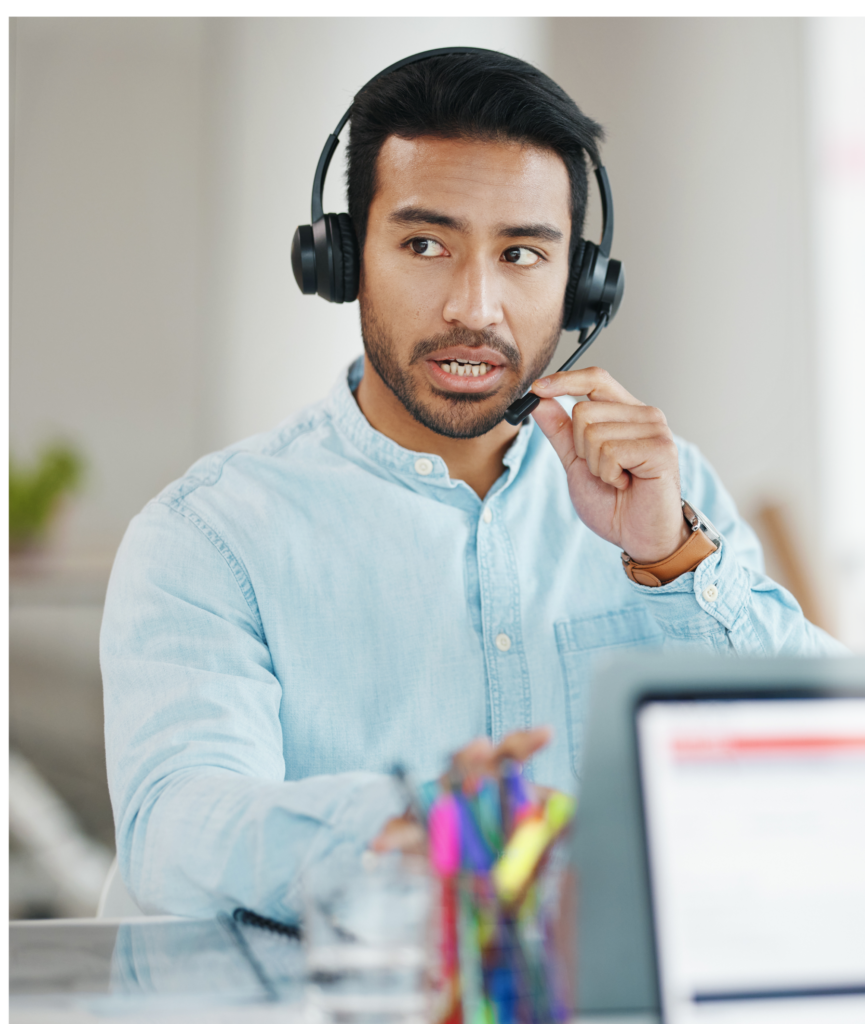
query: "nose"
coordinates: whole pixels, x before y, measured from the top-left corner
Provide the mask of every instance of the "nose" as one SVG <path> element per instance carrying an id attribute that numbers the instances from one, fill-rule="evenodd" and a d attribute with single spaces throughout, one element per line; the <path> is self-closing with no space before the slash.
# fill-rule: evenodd
<path id="1" fill-rule="evenodd" d="M 458 265 L 450 278 L 448 295 L 442 311 L 445 322 L 477 332 L 500 325 L 504 317 L 497 275 L 494 268 L 489 265 L 488 258 L 479 255 Z"/>

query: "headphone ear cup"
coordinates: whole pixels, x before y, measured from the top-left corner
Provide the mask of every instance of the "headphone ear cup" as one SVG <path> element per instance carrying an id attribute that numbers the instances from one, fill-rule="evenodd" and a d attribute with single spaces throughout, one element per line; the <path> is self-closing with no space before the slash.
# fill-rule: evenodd
<path id="1" fill-rule="evenodd" d="M 573 299 L 568 318 L 564 325 L 565 330 L 580 330 L 588 328 L 598 321 L 600 310 L 600 301 L 604 278 L 599 276 L 606 268 L 607 260 L 600 251 L 598 246 L 591 242 L 584 242 L 581 261 L 578 272 L 575 265 L 570 284 L 574 285 Z"/>
<path id="2" fill-rule="evenodd" d="M 574 307 L 575 299 L 582 272 L 585 253 L 587 243 L 582 239 L 580 239 L 573 254 L 567 286 L 566 287 L 562 325 L 564 330 L 573 330 L 578 325 L 572 322 L 574 318 Z"/>
<path id="3" fill-rule="evenodd" d="M 343 287 L 343 302 L 352 302 L 357 298 L 359 283 L 359 257 L 357 240 L 350 215 L 341 212 L 335 218 L 338 225 L 342 257 L 341 262 L 341 268 Z"/>
<path id="4" fill-rule="evenodd" d="M 620 261 L 609 260 L 604 288 L 600 301 L 609 307 L 608 323 L 615 317 L 622 300 L 625 282 L 623 266 Z"/>
<path id="5" fill-rule="evenodd" d="M 312 225 L 302 225 L 297 228 L 292 242 L 291 253 L 291 260 L 294 277 L 300 289 L 303 294 L 315 294 L 317 289 L 315 244 Z"/>

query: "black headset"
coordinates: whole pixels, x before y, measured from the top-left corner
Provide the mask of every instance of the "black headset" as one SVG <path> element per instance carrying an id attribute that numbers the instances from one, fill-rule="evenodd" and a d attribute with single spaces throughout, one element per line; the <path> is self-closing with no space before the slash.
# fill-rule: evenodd
<path id="1" fill-rule="evenodd" d="M 351 106 L 342 117 L 333 133 L 328 136 L 318 162 L 312 187 L 311 224 L 297 227 L 292 243 L 291 258 L 295 279 L 303 294 L 317 294 L 328 301 L 339 303 L 354 301 L 358 296 L 360 253 L 351 219 L 347 213 L 323 214 L 323 189 L 328 168 L 339 141 L 339 135 L 351 115 Z M 581 238 L 575 246 L 565 293 L 562 326 L 564 330 L 580 330 L 579 348 L 559 370 L 569 369 L 616 314 L 624 293 L 624 274 L 621 262 L 610 259 L 614 222 L 612 193 L 605 168 L 599 164 L 594 170 L 600 192 L 603 218 L 602 238 L 599 245 Z M 374 81 L 413 63 L 441 55 L 497 52 L 473 47 L 454 47 L 429 50 L 405 58 L 389 66 L 364 85 L 362 91 Z M 539 400 L 530 393 L 510 406 L 505 416 L 509 422 L 516 423 L 525 418 Z"/>

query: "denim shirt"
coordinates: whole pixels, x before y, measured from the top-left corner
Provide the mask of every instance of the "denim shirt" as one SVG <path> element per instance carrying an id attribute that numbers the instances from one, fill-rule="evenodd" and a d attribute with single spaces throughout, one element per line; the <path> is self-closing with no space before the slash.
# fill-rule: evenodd
<path id="1" fill-rule="evenodd" d="M 398 761 L 421 783 L 439 775 L 453 751 L 479 735 L 496 741 L 512 730 L 550 723 L 555 739 L 527 768 L 537 782 L 569 791 L 578 785 L 590 673 L 600 653 L 625 648 L 689 645 L 712 651 L 748 654 L 818 654 L 842 648 L 806 620 L 790 594 L 763 574 L 760 545 L 696 447 L 678 439 L 683 495 L 710 518 L 724 537 L 720 548 L 693 571 L 660 588 L 644 588 L 625 577 L 618 549 L 583 526 L 570 501 L 563 466 L 534 422 L 524 423 L 504 459 L 505 470 L 483 501 L 464 481 L 451 479 L 442 458 L 405 449 L 372 428 L 352 397 L 363 370 L 359 359 L 340 377 L 330 396 L 277 428 L 202 459 L 135 516 L 118 551 L 107 595 L 101 640 L 107 760 L 121 874 L 144 910 L 202 917 L 240 904 L 283 919 L 297 916 L 304 866 L 330 858 L 335 870 L 348 870 L 388 818 L 404 810 L 404 797 L 388 773 Z"/>

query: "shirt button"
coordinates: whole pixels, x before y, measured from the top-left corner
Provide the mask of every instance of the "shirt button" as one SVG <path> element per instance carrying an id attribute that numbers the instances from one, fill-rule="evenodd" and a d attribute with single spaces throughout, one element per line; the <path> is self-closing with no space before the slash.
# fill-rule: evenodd
<path id="1" fill-rule="evenodd" d="M 417 459 L 414 465 L 415 470 L 419 475 L 424 476 L 430 475 L 433 469 L 433 464 L 431 460 L 424 457 L 422 457 Z"/>
<path id="2" fill-rule="evenodd" d="M 499 650 L 505 652 L 509 650 L 511 646 L 511 641 L 507 634 L 501 633 L 495 639 L 495 644 Z"/>
<path id="3" fill-rule="evenodd" d="M 718 588 L 712 584 L 705 588 L 702 593 L 702 596 L 705 601 L 710 603 L 715 602 L 719 595 Z"/>
<path id="4" fill-rule="evenodd" d="M 492 513 L 490 508 L 486 507 L 482 514 L 482 519 L 484 523 L 490 523 L 492 519 Z"/>

